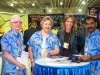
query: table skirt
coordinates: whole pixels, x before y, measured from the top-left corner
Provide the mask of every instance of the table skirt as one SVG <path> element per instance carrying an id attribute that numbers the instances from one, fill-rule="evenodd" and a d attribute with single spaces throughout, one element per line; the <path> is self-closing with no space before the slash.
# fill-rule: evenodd
<path id="1" fill-rule="evenodd" d="M 44 66 L 37 64 L 35 64 L 34 73 L 34 75 L 91 75 L 90 64 L 89 64 L 82 66 L 68 67 L 64 66 L 66 67 L 56 67 L 46 66 L 42 65 Z M 71 64 L 70 63 L 70 65 L 71 65 Z"/>

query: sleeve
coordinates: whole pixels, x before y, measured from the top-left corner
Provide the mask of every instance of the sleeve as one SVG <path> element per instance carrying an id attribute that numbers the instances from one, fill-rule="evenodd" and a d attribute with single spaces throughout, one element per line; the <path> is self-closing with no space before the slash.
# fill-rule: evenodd
<path id="1" fill-rule="evenodd" d="M 57 36 L 55 34 L 55 47 L 60 47 L 61 45 L 59 40 Z"/>
<path id="2" fill-rule="evenodd" d="M 94 44 L 96 45 L 98 50 L 98 54 L 100 54 L 100 36 L 98 37 L 97 38 L 97 42 Z"/>
<path id="3" fill-rule="evenodd" d="M 32 47 L 34 46 L 34 39 L 36 35 L 34 33 L 28 41 L 27 44 Z"/>
<path id="4" fill-rule="evenodd" d="M 5 35 L 1 38 L 1 43 L 2 53 L 6 52 L 5 51 L 9 53 L 11 52 L 10 49 L 11 51 L 11 47 L 8 40 L 9 37 Z"/>

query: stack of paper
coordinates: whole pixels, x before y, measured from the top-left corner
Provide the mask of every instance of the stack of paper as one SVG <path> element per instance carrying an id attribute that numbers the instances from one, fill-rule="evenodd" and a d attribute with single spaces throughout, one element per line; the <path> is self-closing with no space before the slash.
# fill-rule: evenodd
<path id="1" fill-rule="evenodd" d="M 17 61 L 18 61 L 26 66 L 26 69 L 30 68 L 28 66 L 28 52 L 22 51 L 21 56 L 22 57 L 17 57 Z M 18 66 L 17 69 L 19 69 Z"/>

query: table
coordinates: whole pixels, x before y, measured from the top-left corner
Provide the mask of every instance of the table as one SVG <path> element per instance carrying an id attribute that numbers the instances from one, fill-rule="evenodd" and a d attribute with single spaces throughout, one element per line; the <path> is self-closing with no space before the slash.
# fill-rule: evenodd
<path id="1" fill-rule="evenodd" d="M 39 59 L 35 61 L 34 71 L 34 75 L 91 75 L 90 64 L 90 62 L 84 62 L 78 63 L 72 62 L 69 60 L 66 59 L 68 58 L 60 58 L 54 59 L 47 58 L 43 59 Z"/>

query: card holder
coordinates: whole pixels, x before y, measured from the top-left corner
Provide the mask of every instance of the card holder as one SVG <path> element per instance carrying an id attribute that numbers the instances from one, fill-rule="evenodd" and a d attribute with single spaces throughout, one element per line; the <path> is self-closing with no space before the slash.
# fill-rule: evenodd
<path id="1" fill-rule="evenodd" d="M 77 62 L 78 63 L 83 61 L 81 57 L 74 55 L 76 54 L 72 54 L 68 56 L 68 60 L 71 60 L 71 62 Z"/>

